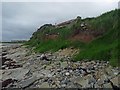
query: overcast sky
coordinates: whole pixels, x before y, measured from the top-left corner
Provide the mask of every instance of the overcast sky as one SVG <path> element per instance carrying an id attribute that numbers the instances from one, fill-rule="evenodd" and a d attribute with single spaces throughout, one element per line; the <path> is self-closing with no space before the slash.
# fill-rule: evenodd
<path id="1" fill-rule="evenodd" d="M 77 16 L 81 16 L 82 18 L 99 16 L 100 15 L 105 12 L 112 10 L 113 10 L 116 8 L 118 8 L 118 3 L 116 2 L 73 2 L 56 2 L 58 3 L 52 2 L 35 2 L 37 3 L 29 2 L 22 2 L 24 3 L 16 2 L 3 2 L 2 5 L 2 37 L 3 41 L 7 41 L 19 39 L 29 39 L 34 31 L 36 31 L 38 27 L 39 27 L 44 24 L 49 23 L 53 24 L 62 22 L 68 20 L 76 18 Z"/>

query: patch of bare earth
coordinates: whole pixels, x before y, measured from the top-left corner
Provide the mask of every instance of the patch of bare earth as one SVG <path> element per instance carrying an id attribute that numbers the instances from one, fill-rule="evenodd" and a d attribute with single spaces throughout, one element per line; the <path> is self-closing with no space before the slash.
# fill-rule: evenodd
<path id="1" fill-rule="evenodd" d="M 46 35 L 45 39 L 47 40 L 51 39 L 54 40 L 58 38 L 58 35 L 54 34 L 50 35 Z"/>
<path id="2" fill-rule="evenodd" d="M 79 49 L 67 48 L 63 49 L 61 49 L 55 53 L 58 53 L 59 56 L 72 56 L 78 53 L 79 51 Z"/>
<path id="3" fill-rule="evenodd" d="M 80 33 L 76 35 L 71 38 L 71 40 L 76 41 L 91 42 L 94 38 L 94 36 L 89 34 L 90 35 L 86 34 L 82 34 Z"/>

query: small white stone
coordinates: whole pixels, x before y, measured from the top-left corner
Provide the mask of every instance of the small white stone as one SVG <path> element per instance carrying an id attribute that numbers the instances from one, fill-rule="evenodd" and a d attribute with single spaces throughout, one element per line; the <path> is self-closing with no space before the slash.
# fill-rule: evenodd
<path id="1" fill-rule="evenodd" d="M 70 74 L 71 73 L 74 71 L 70 70 Z"/>
<path id="2" fill-rule="evenodd" d="M 4 68 L 8 70 L 10 68 L 8 67 Z"/>
<path id="3" fill-rule="evenodd" d="M 68 72 L 65 73 L 66 77 L 67 76 L 71 74 Z"/>
<path id="4" fill-rule="evenodd" d="M 30 65 L 29 61 L 27 64 L 28 65 Z"/>
<path id="5" fill-rule="evenodd" d="M 52 77 L 52 74 L 48 74 L 48 77 Z"/>
<path id="6" fill-rule="evenodd" d="M 114 72 L 114 75 L 118 75 L 118 72 Z"/>

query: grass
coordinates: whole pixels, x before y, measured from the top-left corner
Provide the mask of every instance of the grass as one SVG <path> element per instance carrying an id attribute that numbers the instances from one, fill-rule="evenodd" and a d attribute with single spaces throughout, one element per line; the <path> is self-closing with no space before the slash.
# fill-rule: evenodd
<path id="1" fill-rule="evenodd" d="M 65 48 L 70 46 L 70 42 L 66 41 L 68 40 L 61 41 L 63 40 L 46 40 L 48 41 L 43 41 L 39 43 L 40 44 L 36 46 L 35 51 L 40 52 L 53 51 L 51 52 L 56 51 L 57 51 L 57 50 Z"/>
<path id="2" fill-rule="evenodd" d="M 95 24 L 99 23 L 99 26 L 96 25 L 96 26 L 99 30 L 101 27 L 105 27 L 103 26 L 108 24 L 105 23 L 109 23 L 107 21 L 113 22 L 111 24 L 110 22 L 109 29 L 107 25 L 104 29 L 107 29 L 105 34 L 101 37 L 98 38 L 87 45 L 85 49 L 80 52 L 79 53 L 79 54 L 72 58 L 77 61 L 78 60 L 88 59 L 91 60 L 106 60 L 111 62 L 109 63 L 113 66 L 118 66 L 119 60 L 118 56 L 120 55 L 118 51 L 119 50 L 118 46 L 119 44 L 118 39 L 119 41 L 120 36 L 118 35 L 120 31 L 120 29 L 118 21 L 120 18 L 118 17 L 117 19 L 117 13 L 118 14 L 117 12 L 116 14 L 117 10 L 113 11 L 111 13 L 107 13 L 103 15 L 102 16 L 97 18 L 96 21 L 93 20 L 92 21 L 86 21 L 90 23 L 92 22 L 93 24 L 93 21 L 94 21 L 96 23 L 92 25 L 95 25 Z M 112 15 L 116 15 L 116 16 L 112 17 L 109 16 L 114 16 Z M 98 22 L 101 20 L 101 23 Z"/>
<path id="3" fill-rule="evenodd" d="M 88 18 L 81 20 L 81 18 L 77 18 L 75 21 L 70 24 L 59 28 L 51 25 L 49 24 L 47 24 L 43 26 L 34 33 L 32 37 L 26 44 L 29 45 L 30 48 L 34 47 L 34 51 L 37 52 L 43 52 L 41 53 L 48 51 L 54 52 L 60 49 L 63 49 L 69 47 L 79 48 L 80 50 L 79 54 L 78 54 L 72 58 L 76 61 L 85 59 L 94 60 L 105 60 L 110 61 L 110 64 L 114 66 L 117 66 L 118 64 L 118 56 L 120 56 L 118 48 L 119 43 L 118 40 L 120 36 L 118 34 L 120 31 L 120 29 L 118 21 L 120 21 L 120 17 L 117 15 L 120 15 L 120 9 L 116 9 L 116 10 L 111 11 L 101 15 L 101 16 L 94 18 Z M 88 24 L 88 25 L 91 30 L 95 30 L 99 32 L 105 31 L 104 32 L 104 34 L 100 37 L 96 38 L 96 39 L 89 43 L 85 43 L 78 41 L 71 41 L 70 42 L 69 37 L 73 34 L 74 30 L 82 28 L 80 26 L 80 25 L 82 21 L 83 21 Z M 46 34 L 58 34 L 59 32 L 59 36 L 58 39 L 52 40 L 44 40 L 45 33 Z"/>
<path id="4" fill-rule="evenodd" d="M 87 46 L 84 50 L 79 53 L 76 57 L 73 58 L 76 60 L 81 60 L 85 59 L 94 60 L 105 60 L 110 61 L 111 65 L 116 66 L 118 66 L 118 61 L 119 63 L 118 59 L 119 61 L 118 56 L 120 55 L 118 51 L 118 43 L 119 45 L 118 38 L 120 37 L 113 37 L 115 33 L 115 30 L 113 34 L 113 29 L 112 31 L 103 37 L 95 40 L 95 41 L 92 42 L 88 45 Z M 117 32 L 118 30 L 116 29 L 116 33 L 119 33 Z"/>
<path id="5" fill-rule="evenodd" d="M 61 39 L 57 40 L 49 40 L 40 42 L 38 45 L 37 44 L 34 50 L 37 52 L 43 53 L 44 52 L 49 51 L 54 52 L 60 49 L 63 49 L 69 47 L 73 47 L 77 48 L 81 47 L 81 48 L 85 46 L 85 44 L 81 42 L 78 41 L 72 42 L 69 40 L 64 40 Z"/>

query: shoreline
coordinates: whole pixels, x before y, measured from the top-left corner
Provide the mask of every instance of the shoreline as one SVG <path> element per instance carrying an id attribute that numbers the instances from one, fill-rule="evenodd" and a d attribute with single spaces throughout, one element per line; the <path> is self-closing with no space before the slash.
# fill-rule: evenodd
<path id="1" fill-rule="evenodd" d="M 71 59 L 71 55 L 74 55 L 74 53 L 71 53 L 67 55 L 68 52 L 71 52 L 76 51 L 71 49 L 60 50 L 54 53 L 41 53 L 39 54 L 31 53 L 28 49 L 21 45 L 10 45 L 12 46 L 4 47 L 3 46 L 2 55 L 1 57 L 5 59 L 3 63 L 2 61 L 2 70 L 0 70 L 2 73 L 0 81 L 3 85 L 2 84 L 2 88 L 26 88 L 24 89 L 31 88 L 113 88 L 112 83 L 111 85 L 112 82 L 114 86 L 119 87 L 118 78 L 120 75 L 119 69 L 118 67 L 114 68 L 110 65 L 109 66 L 109 62 L 105 61 L 82 61 L 72 62 Z"/>

